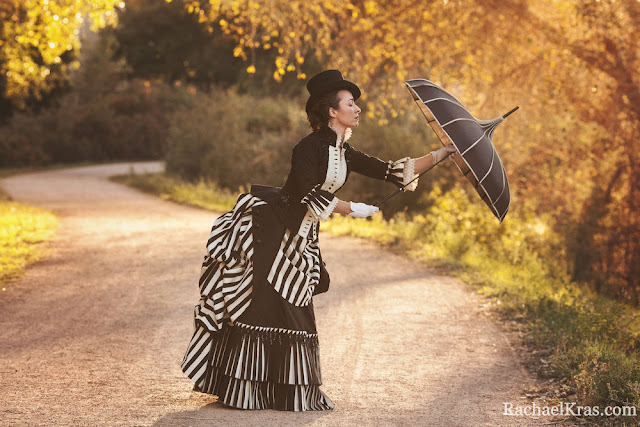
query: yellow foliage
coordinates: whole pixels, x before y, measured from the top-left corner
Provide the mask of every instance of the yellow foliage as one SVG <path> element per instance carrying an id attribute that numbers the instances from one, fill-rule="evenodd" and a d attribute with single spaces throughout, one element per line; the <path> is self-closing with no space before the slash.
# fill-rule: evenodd
<path id="1" fill-rule="evenodd" d="M 6 96 L 19 106 L 23 106 L 23 100 L 32 94 L 38 97 L 49 88 L 50 67 L 61 63 L 61 56 L 69 51 L 78 50 L 80 43 L 80 29 L 88 18 L 92 30 L 116 23 L 116 16 L 112 9 L 120 4 L 121 0 L 46 0 L 3 0 L 0 4 L 0 19 L 2 23 L 2 49 L 0 53 L 0 73 L 6 76 Z M 41 61 L 33 53 L 34 47 L 40 53 Z M 63 71 L 70 69 L 73 65 L 62 64 Z"/>
<path id="2" fill-rule="evenodd" d="M 365 2 L 364 7 L 365 5 L 365 10 L 368 16 L 369 15 L 374 16 L 379 13 L 379 9 L 375 1 L 370 0 Z"/>
<path id="3" fill-rule="evenodd" d="M 42 243 L 50 239 L 54 234 L 57 224 L 56 216 L 47 211 L 15 202 L 0 202 L 0 284 L 19 275 L 27 265 L 39 259 L 43 253 Z"/>

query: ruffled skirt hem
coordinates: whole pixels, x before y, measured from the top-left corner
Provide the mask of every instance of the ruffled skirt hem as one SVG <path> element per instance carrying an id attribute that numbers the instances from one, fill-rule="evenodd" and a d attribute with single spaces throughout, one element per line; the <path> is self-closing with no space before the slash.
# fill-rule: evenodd
<path id="1" fill-rule="evenodd" d="M 332 401 L 318 388 L 321 384 L 321 377 L 317 335 L 308 332 L 248 325 L 237 322 L 233 325 L 224 325 L 220 331 L 211 332 L 201 324 L 196 324 L 196 329 L 181 365 L 183 372 L 195 382 L 194 390 L 218 396 L 220 402 L 229 406 L 244 409 L 272 409 L 294 411 L 319 410 L 333 409 Z"/>
<path id="2" fill-rule="evenodd" d="M 270 409 L 290 411 L 330 410 L 334 408 L 333 402 L 321 391 L 317 385 L 304 386 L 242 380 L 223 375 L 218 371 L 213 371 L 213 383 L 208 385 L 202 384 L 195 384 L 193 390 L 218 396 L 220 402 L 228 406 L 240 409 Z"/>

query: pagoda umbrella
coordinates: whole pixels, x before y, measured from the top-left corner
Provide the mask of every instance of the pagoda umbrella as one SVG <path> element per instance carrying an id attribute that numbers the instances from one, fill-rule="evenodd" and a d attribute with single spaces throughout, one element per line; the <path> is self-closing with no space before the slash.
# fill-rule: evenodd
<path id="1" fill-rule="evenodd" d="M 443 145 L 451 144 L 457 149 L 452 157 L 457 166 L 463 174 L 471 183 L 481 198 L 491 210 L 494 215 L 502 222 L 510 206 L 510 194 L 508 180 L 501 161 L 492 142 L 492 135 L 497 126 L 510 114 L 519 108 L 516 107 L 501 117 L 488 121 L 479 120 L 472 116 L 466 108 L 451 94 L 441 87 L 425 79 L 413 79 L 405 82 L 414 99 Z M 377 205 L 381 205 L 401 191 L 403 186 Z"/>

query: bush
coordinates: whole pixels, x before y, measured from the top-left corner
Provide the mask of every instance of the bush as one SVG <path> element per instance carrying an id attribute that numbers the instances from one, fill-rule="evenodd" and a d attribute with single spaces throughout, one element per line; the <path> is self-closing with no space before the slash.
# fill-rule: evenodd
<path id="1" fill-rule="evenodd" d="M 57 106 L 35 113 L 28 112 L 16 113 L 4 127 L 0 128 L 0 167 L 37 166 L 55 163 L 66 163 L 82 161 L 144 160 L 162 158 L 165 152 L 169 118 L 173 110 L 184 103 L 188 103 L 191 95 L 185 95 L 184 89 L 158 85 L 146 87 L 142 82 L 126 82 L 122 90 L 87 100 L 80 99 L 73 92 L 60 98 Z"/>
<path id="2" fill-rule="evenodd" d="M 577 374 L 574 377 L 577 386 L 578 396 L 588 405 L 606 405 L 613 404 L 640 407 L 640 362 L 635 355 L 629 356 L 612 346 L 595 342 L 584 346 L 576 357 L 580 362 Z"/>
<path id="3" fill-rule="evenodd" d="M 216 182 L 201 180 L 196 183 L 189 183 L 162 173 L 156 173 L 137 175 L 132 170 L 126 175 L 113 176 L 112 180 L 132 186 L 148 193 L 157 195 L 164 199 L 199 207 L 220 212 L 226 212 L 233 208 L 238 196 L 238 192 L 246 192 L 246 189 L 240 189 L 233 192 L 221 189 Z"/>
<path id="4" fill-rule="evenodd" d="M 54 163 L 63 163 L 83 161 L 100 161 L 154 159 L 162 158 L 165 151 L 169 117 L 177 107 L 190 103 L 193 96 L 181 87 L 126 79 L 126 65 L 111 60 L 112 42 L 107 36 L 90 38 L 83 44 L 81 66 L 74 74 L 72 89 L 38 111 L 16 113 L 0 130 L 0 167 L 36 166 Z"/>
<path id="5" fill-rule="evenodd" d="M 168 136 L 167 171 L 190 181 L 194 181 L 203 178 L 215 181 L 225 188 L 235 189 L 242 185 L 254 183 L 278 186 L 283 185 L 289 166 L 292 146 L 307 133 L 305 118 L 300 112 L 300 107 L 288 100 L 273 98 L 255 98 L 249 95 L 241 95 L 232 90 L 226 91 L 218 89 L 208 94 L 198 94 L 194 104 L 178 112 L 173 116 Z"/>
<path id="6" fill-rule="evenodd" d="M 203 178 L 215 181 L 227 189 L 233 189 L 253 183 L 279 186 L 283 185 L 290 167 L 291 150 L 302 138 L 310 132 L 303 108 L 303 100 L 268 97 L 255 97 L 234 91 L 217 89 L 208 94 L 197 95 L 194 103 L 173 116 L 168 138 L 167 171 L 193 182 Z M 349 142 L 356 148 L 385 161 L 399 159 L 407 156 L 418 157 L 440 147 L 422 117 L 409 114 L 382 126 L 365 118 Z M 386 215 L 390 216 L 401 210 L 425 209 L 432 202 L 421 195 L 437 180 L 444 180 L 445 187 L 456 171 L 445 167 L 429 173 L 421 179 L 421 191 L 399 195 L 383 206 Z M 397 188 L 393 185 L 352 174 L 348 183 L 338 194 L 341 199 L 377 203 Z"/>

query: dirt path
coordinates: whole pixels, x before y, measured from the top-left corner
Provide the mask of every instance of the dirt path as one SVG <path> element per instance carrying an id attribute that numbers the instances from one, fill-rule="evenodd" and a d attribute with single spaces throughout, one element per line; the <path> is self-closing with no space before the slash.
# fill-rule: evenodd
<path id="1" fill-rule="evenodd" d="M 51 209 L 60 216 L 60 229 L 50 257 L 37 264 L 0 296 L 0 424 L 5 425 L 301 425 L 514 425 L 537 424 L 540 420 L 502 416 L 503 402 L 526 406 L 521 390 L 533 382 L 518 361 L 504 333 L 483 314 L 478 297 L 466 291 L 456 279 L 441 276 L 367 242 L 349 238 L 321 237 L 324 257 L 332 277 L 331 291 L 315 299 L 321 350 L 324 390 L 336 404 L 336 410 L 317 413 L 249 412 L 224 408 L 213 397 L 191 391 L 192 383 L 178 367 L 192 332 L 192 310 L 198 299 L 197 280 L 205 243 L 216 214 L 173 204 L 108 181 L 107 176 L 128 171 L 129 163 L 25 174 L 3 179 L 0 184 L 17 200 Z M 138 163 L 137 169 L 158 170 L 159 163 Z"/>

